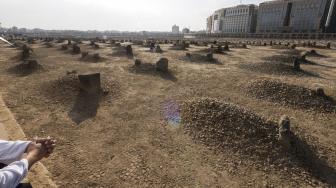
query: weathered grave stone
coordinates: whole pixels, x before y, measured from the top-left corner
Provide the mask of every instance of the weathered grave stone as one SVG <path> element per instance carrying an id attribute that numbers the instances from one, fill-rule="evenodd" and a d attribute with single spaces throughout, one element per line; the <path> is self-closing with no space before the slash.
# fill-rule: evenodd
<path id="1" fill-rule="evenodd" d="M 168 72 L 168 62 L 169 62 L 167 58 L 160 58 L 160 59 L 156 64 L 156 70 L 162 72 Z"/>

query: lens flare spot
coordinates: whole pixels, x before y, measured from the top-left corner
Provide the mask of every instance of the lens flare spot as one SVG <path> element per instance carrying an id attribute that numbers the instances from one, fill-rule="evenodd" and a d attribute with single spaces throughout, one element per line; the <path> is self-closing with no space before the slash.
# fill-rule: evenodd
<path id="1" fill-rule="evenodd" d="M 170 125 L 176 128 L 178 128 L 179 127 L 181 123 L 180 108 L 179 104 L 174 100 L 170 100 L 163 103 L 163 115 L 164 117 L 168 123 Z"/>

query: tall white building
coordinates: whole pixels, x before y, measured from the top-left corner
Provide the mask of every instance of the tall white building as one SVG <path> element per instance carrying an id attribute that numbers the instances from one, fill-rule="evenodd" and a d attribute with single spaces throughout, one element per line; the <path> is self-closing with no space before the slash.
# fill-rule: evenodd
<path id="1" fill-rule="evenodd" d="M 221 31 L 221 29 L 223 25 L 223 19 L 225 15 L 225 9 L 221 9 L 216 11 L 215 12 L 212 17 L 213 21 L 212 19 L 212 33 L 220 33 Z"/>
<path id="2" fill-rule="evenodd" d="M 253 5 L 238 5 L 238 6 L 227 8 L 225 11 L 225 15 L 223 18 L 223 24 L 221 30 L 222 32 L 227 33 L 251 33 L 255 32 L 257 19 L 257 6 Z"/>
<path id="3" fill-rule="evenodd" d="M 208 33 L 251 33 L 255 32 L 257 18 L 257 14 L 258 10 L 257 6 L 251 4 L 249 5 L 240 5 L 232 7 L 220 9 L 216 11 L 215 11 L 213 15 L 209 17 L 207 22 Z M 211 25 L 211 29 L 210 31 L 210 27 Z"/>
<path id="4" fill-rule="evenodd" d="M 208 33 L 212 33 L 212 29 L 213 23 L 212 24 L 213 20 L 213 16 L 212 15 L 208 17 L 206 23 L 207 21 L 206 25 L 207 24 L 206 28 L 206 32 Z"/>
<path id="5" fill-rule="evenodd" d="M 177 34 L 179 34 L 180 33 L 179 28 L 179 26 L 175 25 L 173 25 L 172 29 L 172 33 Z"/>

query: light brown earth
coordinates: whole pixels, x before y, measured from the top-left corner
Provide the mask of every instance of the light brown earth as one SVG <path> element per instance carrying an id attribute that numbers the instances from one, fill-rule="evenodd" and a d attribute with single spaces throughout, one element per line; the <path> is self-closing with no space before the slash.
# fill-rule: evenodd
<path id="1" fill-rule="evenodd" d="M 310 144 L 316 146 L 320 157 L 324 159 L 335 174 L 336 163 L 336 115 L 332 113 L 323 113 L 283 106 L 274 103 L 256 99 L 247 96 L 244 88 L 248 81 L 261 78 L 273 78 L 291 84 L 312 88 L 317 85 L 323 86 L 327 94 L 336 100 L 336 51 L 316 49 L 327 58 L 308 58 L 318 65 L 302 65 L 303 70 L 319 75 L 282 75 L 250 70 L 241 65 L 257 64 L 263 62 L 265 57 L 279 54 L 280 50 L 267 47 L 249 47 L 249 49 L 233 49 L 225 55 L 214 55 L 223 64 L 194 63 L 183 60 L 186 51 L 168 50 L 170 45 L 162 45 L 164 54 L 155 54 L 140 46 L 132 46 L 137 58 L 149 63 L 155 63 L 159 57 L 168 57 L 171 75 L 167 76 L 148 74 L 137 74 L 127 71 L 135 62 L 125 57 L 112 56 L 112 49 L 106 44 L 100 44 L 101 49 L 94 50 L 86 44 L 81 44 L 82 49 L 86 48 L 91 52 L 95 51 L 105 58 L 104 62 L 94 63 L 79 61 L 80 55 L 72 55 L 59 50 L 60 46 L 47 49 L 39 42 L 32 46 L 38 61 L 45 70 L 25 76 L 13 74 L 7 70 L 21 62 L 13 58 L 19 51 L 12 48 L 0 46 L 0 89 L 7 105 L 13 113 L 24 131 L 29 138 L 50 135 L 58 140 L 58 146 L 53 156 L 43 162 L 51 173 L 57 185 L 61 187 L 315 187 L 319 186 L 336 187 L 336 181 L 331 179 L 336 174 L 321 178 L 288 178 L 279 172 L 266 173 L 250 164 L 243 163 L 239 157 L 223 152 L 216 152 L 196 142 L 183 132 L 183 124 L 176 127 L 169 124 L 163 116 L 166 102 L 181 104 L 185 99 L 196 97 L 213 97 L 245 107 L 269 119 L 276 121 L 284 114 L 290 116 L 293 128 L 312 137 Z M 112 100 L 105 100 L 100 103 L 96 116 L 77 125 L 68 115 L 75 103 L 77 93 L 67 96 L 57 93 L 60 90 L 50 91 L 48 86 L 71 70 L 76 70 L 80 73 L 85 72 L 100 72 L 103 79 L 108 80 L 115 86 L 111 96 Z M 205 48 L 192 46 L 188 51 L 196 51 Z M 299 174 L 307 172 L 295 172 Z"/>
<path id="2" fill-rule="evenodd" d="M 0 139 L 5 140 L 25 140 L 27 139 L 21 128 L 17 123 L 12 114 L 7 107 L 4 102 L 0 94 Z M 23 182 L 27 182 L 32 186 L 35 188 L 53 188 L 57 187 L 51 178 L 51 175 L 47 170 L 45 166 L 38 162 L 32 168 L 29 172 L 28 175 Z"/>

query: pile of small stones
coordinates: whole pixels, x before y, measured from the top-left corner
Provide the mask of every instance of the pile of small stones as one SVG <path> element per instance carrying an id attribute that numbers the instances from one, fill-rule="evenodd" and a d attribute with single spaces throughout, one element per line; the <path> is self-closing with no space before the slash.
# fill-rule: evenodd
<path id="1" fill-rule="evenodd" d="M 135 59 L 134 64 L 133 66 L 129 67 L 129 71 L 131 72 L 138 73 L 146 73 L 155 74 L 159 72 L 160 73 L 168 73 L 169 71 L 169 60 L 166 58 L 162 57 L 155 63 L 157 64 L 149 63 L 145 63 L 140 59 Z"/>
<path id="2" fill-rule="evenodd" d="M 281 51 L 281 55 L 276 55 L 264 58 L 268 61 L 271 62 L 273 62 L 288 63 L 292 63 L 295 58 L 299 58 L 303 57 L 301 55 L 301 51 L 293 49 L 289 50 L 286 50 L 282 52 Z"/>
<path id="3" fill-rule="evenodd" d="M 276 123 L 270 122 L 246 109 L 233 104 L 220 101 L 216 99 L 206 98 L 202 98 L 200 99 L 194 99 L 187 101 L 182 105 L 181 112 L 182 123 L 185 130 L 189 134 L 197 141 L 220 150 L 229 148 L 234 151 L 244 155 L 259 158 L 267 158 L 269 151 L 278 152 L 280 147 L 277 142 L 278 127 L 277 127 Z"/>
<path id="4" fill-rule="evenodd" d="M 173 50 L 185 50 L 190 47 L 189 43 L 187 43 L 183 41 L 182 42 L 178 41 L 176 43 L 175 42 L 171 48 Z"/>
<path id="5" fill-rule="evenodd" d="M 297 136 L 290 128 L 290 119 L 286 116 L 281 117 L 279 122 L 270 121 L 262 117 L 243 107 L 213 98 L 198 98 L 185 101 L 181 108 L 181 116 L 183 129 L 197 142 L 201 143 L 218 152 L 222 152 L 228 154 L 228 160 L 238 161 L 238 165 L 252 166 L 266 172 L 264 173 L 277 171 L 282 174 L 285 178 L 303 181 L 307 179 L 311 180 L 315 177 L 306 172 L 317 169 L 313 165 L 316 158 L 312 157 L 315 153 L 303 138 Z"/>
<path id="6" fill-rule="evenodd" d="M 204 54 L 194 53 L 187 52 L 185 57 L 181 59 L 183 60 L 187 60 L 192 62 L 203 63 L 201 62 L 208 63 L 218 63 L 218 62 L 216 58 L 215 59 L 212 52 Z"/>
<path id="7" fill-rule="evenodd" d="M 80 82 L 78 77 L 78 73 L 75 69 L 71 71 L 67 71 L 67 73 L 59 78 L 55 80 L 53 80 L 42 86 L 41 91 L 45 96 L 51 99 L 59 101 L 65 104 L 70 104 L 75 100 L 77 96 L 80 91 Z M 115 81 L 103 78 L 102 77 L 101 83 L 101 87 L 103 96 L 106 96 L 108 93 L 108 97 L 103 99 L 110 100 L 110 97 L 114 96 L 114 97 L 118 95 L 120 91 L 120 87 L 121 88 L 119 83 Z"/>
<path id="8" fill-rule="evenodd" d="M 229 49 L 228 45 L 225 45 L 224 47 L 221 45 L 213 46 L 212 44 L 210 51 L 212 53 L 221 54 L 225 52 L 223 51 L 229 51 Z"/>
<path id="9" fill-rule="evenodd" d="M 314 89 L 310 89 L 296 85 L 292 85 L 274 80 L 270 80 L 262 79 L 260 80 L 256 80 L 249 82 L 246 88 L 248 95 L 256 98 L 266 100 L 288 106 L 292 106 L 296 108 L 311 110 L 315 110 L 325 112 L 336 112 L 336 101 L 329 97 L 325 95 L 323 88 L 318 87 Z"/>

